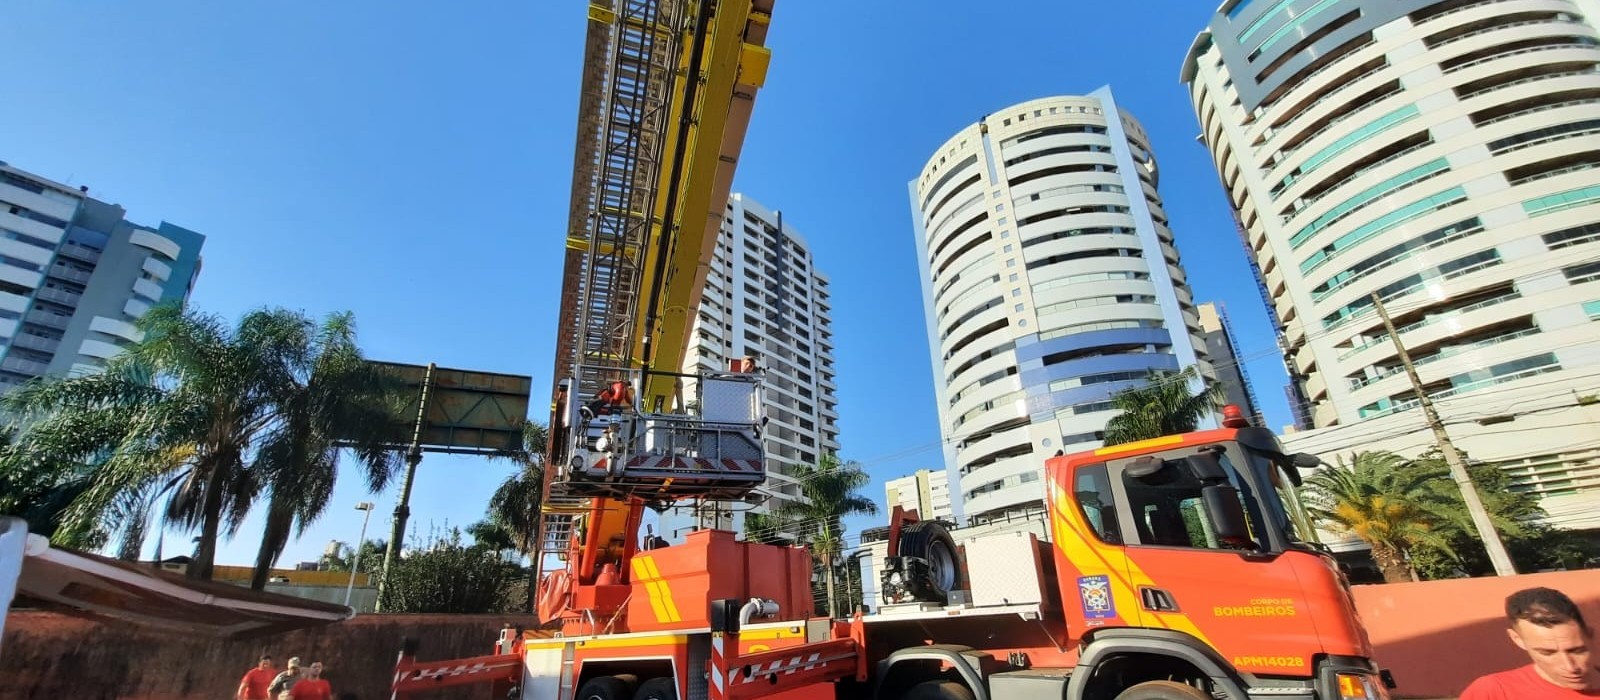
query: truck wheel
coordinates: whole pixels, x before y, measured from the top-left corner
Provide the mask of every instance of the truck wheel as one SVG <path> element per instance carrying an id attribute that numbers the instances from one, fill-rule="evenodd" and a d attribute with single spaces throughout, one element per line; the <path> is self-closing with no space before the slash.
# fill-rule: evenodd
<path id="1" fill-rule="evenodd" d="M 672 678 L 662 677 L 645 681 L 633 696 L 633 700 L 677 700 L 677 686 Z"/>
<path id="2" fill-rule="evenodd" d="M 899 542 L 899 554 L 904 557 L 914 557 L 926 561 L 928 570 L 926 580 L 910 582 L 915 597 L 926 602 L 947 604 L 950 592 L 958 588 L 960 581 L 960 562 L 955 542 L 944 525 L 935 521 L 920 521 L 904 527 Z"/>
<path id="3" fill-rule="evenodd" d="M 975 694 L 965 686 L 959 683 L 948 681 L 925 681 L 914 686 L 905 694 L 901 696 L 901 700 L 975 700 Z"/>
<path id="4" fill-rule="evenodd" d="M 613 676 L 600 676 L 591 679 L 583 684 L 576 696 L 575 700 L 628 700 L 631 695 L 629 686 L 625 681 Z"/>
<path id="5" fill-rule="evenodd" d="M 1115 700 L 1212 700 L 1212 695 L 1187 684 L 1168 681 L 1153 681 L 1138 684 L 1123 691 L 1116 696 Z"/>

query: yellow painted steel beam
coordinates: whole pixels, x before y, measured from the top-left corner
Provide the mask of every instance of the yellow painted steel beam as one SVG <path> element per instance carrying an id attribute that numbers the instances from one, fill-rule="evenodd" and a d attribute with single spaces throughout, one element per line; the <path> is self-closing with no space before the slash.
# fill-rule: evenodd
<path id="1" fill-rule="evenodd" d="M 771 0 L 724 0 L 715 11 L 702 52 L 699 75 L 688 75 L 692 54 L 687 49 L 681 58 L 674 94 L 682 95 L 689 79 L 700 81 L 686 127 L 681 103 L 673 108 L 663 143 L 675 150 L 682 128 L 688 128 L 683 150 L 670 154 L 682 164 L 675 183 L 670 158 L 662 169 L 658 194 L 676 184 L 678 196 L 672 211 L 666 211 L 667 197 L 657 197 L 656 235 L 669 237 L 664 275 L 656 279 L 657 257 L 663 251 L 653 246 L 648 252 L 642 289 L 660 288 L 655 307 L 640 315 L 635 357 L 643 357 L 646 321 L 652 312 L 655 317 L 654 332 L 650 334 L 652 368 L 678 372 L 689 347 L 692 325 L 720 228 L 755 94 L 764 81 L 771 53 L 759 43 L 764 41 L 771 8 Z M 674 392 L 674 380 L 661 376 L 643 388 L 640 398 L 645 407 L 666 406 Z M 692 35 L 681 44 L 693 48 Z"/>

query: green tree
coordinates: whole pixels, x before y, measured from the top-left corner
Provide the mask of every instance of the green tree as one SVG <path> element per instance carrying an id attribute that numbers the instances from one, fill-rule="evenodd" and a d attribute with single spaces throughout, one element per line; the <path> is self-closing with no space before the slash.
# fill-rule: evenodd
<path id="1" fill-rule="evenodd" d="M 1511 477 L 1503 470 L 1491 464 L 1475 463 L 1468 459 L 1468 472 L 1496 528 L 1504 539 L 1508 550 L 1520 571 L 1529 572 L 1555 568 L 1583 568 L 1597 554 L 1587 539 L 1575 533 L 1554 528 L 1541 521 L 1545 515 L 1537 492 L 1513 490 Z M 1413 552 L 1412 561 L 1421 577 L 1431 579 L 1493 574 L 1493 566 L 1476 534 L 1458 489 L 1448 477 L 1447 467 L 1440 452 L 1433 450 L 1416 459 L 1409 468 L 1443 476 L 1435 482 L 1441 500 L 1447 504 L 1440 531 L 1448 547 L 1437 547 L 1424 543 Z"/>
<path id="2" fill-rule="evenodd" d="M 1450 503 L 1442 496 L 1437 481 L 1443 477 L 1436 471 L 1414 468 L 1406 460 L 1390 452 L 1370 451 L 1354 453 L 1348 461 L 1339 457 L 1336 465 L 1321 469 L 1306 479 L 1306 500 L 1310 514 L 1332 530 L 1354 535 L 1367 543 L 1386 582 L 1406 582 L 1417 578 L 1407 556 L 1420 546 L 1431 546 L 1449 552 L 1450 544 L 1443 530 L 1448 527 Z"/>
<path id="3" fill-rule="evenodd" d="M 513 533 L 503 525 L 490 519 L 484 519 L 470 525 L 466 528 L 465 533 L 473 538 L 473 546 L 495 552 L 519 551 L 519 542 Z"/>
<path id="4" fill-rule="evenodd" d="M 390 408 L 367 405 L 385 393 L 373 385 L 381 379 L 351 366 L 358 360 L 349 314 L 335 314 L 319 325 L 300 313 L 277 309 L 250 311 L 231 329 L 218 317 L 164 304 L 149 311 L 137 324 L 145 336 L 95 374 L 36 380 L 7 395 L 3 401 L 19 431 L 14 459 L 87 465 L 86 484 L 61 511 L 57 541 L 91 540 L 96 531 L 121 533 L 125 551 L 141 542 L 152 508 L 164 496 L 163 522 L 200 533 L 189 577 L 210 579 L 219 537 L 235 535 L 246 514 L 264 490 L 273 496 L 261 549 L 275 557 L 295 524 L 302 529 L 322 513 L 337 465 L 336 439 L 354 439 L 371 488 L 382 488 L 393 468 L 394 455 L 367 441 L 376 434 L 375 415 Z M 256 578 L 264 580 L 260 559 Z"/>
<path id="5" fill-rule="evenodd" d="M 1132 387 L 1118 392 L 1111 397 L 1111 404 L 1122 412 L 1107 422 L 1104 441 L 1107 446 L 1170 435 L 1194 431 L 1200 422 L 1221 404 L 1221 392 L 1216 386 L 1210 386 L 1198 394 L 1190 392 L 1190 383 L 1198 374 L 1193 366 L 1178 372 L 1151 371 L 1144 386 Z"/>
<path id="6" fill-rule="evenodd" d="M 538 533 L 546 467 L 544 456 L 547 448 L 548 434 L 546 426 L 534 421 L 528 421 L 522 424 L 520 444 L 518 448 L 495 455 L 500 458 L 509 460 L 517 466 L 516 471 L 506 477 L 491 496 L 487 509 L 486 523 L 502 530 L 511 540 L 518 551 L 529 556 L 536 556 Z"/>
<path id="7" fill-rule="evenodd" d="M 400 613 L 441 613 L 472 614 L 519 611 L 522 607 L 513 600 L 511 593 L 515 583 L 527 577 L 526 569 L 508 562 L 490 549 L 464 545 L 459 530 L 453 530 L 444 536 L 436 536 L 430 544 L 407 553 L 391 567 L 379 604 L 382 611 Z"/>
<path id="8" fill-rule="evenodd" d="M 744 534 L 747 541 L 773 545 L 782 545 L 793 544 L 787 535 L 790 525 L 787 519 L 776 513 L 757 513 L 753 512 L 745 514 L 744 523 Z"/>
<path id="9" fill-rule="evenodd" d="M 830 616 L 839 614 L 835 582 L 836 560 L 843 548 L 844 535 L 843 518 L 850 515 L 873 515 L 879 511 L 875 502 L 858 492 L 870 484 L 871 479 L 856 462 L 841 462 L 835 455 L 825 455 L 817 464 L 799 467 L 794 475 L 800 484 L 804 500 L 784 504 L 776 512 L 810 548 L 812 555 L 825 574 L 827 607 Z"/>
<path id="10" fill-rule="evenodd" d="M 358 566 L 357 572 L 376 576 L 381 572 L 386 543 L 382 540 L 367 540 L 361 544 L 359 563 L 356 560 L 354 547 L 347 543 L 340 543 L 336 554 L 330 555 L 325 554 L 319 561 L 320 568 L 325 571 L 348 572 Z"/>
<path id="11" fill-rule="evenodd" d="M 270 492 L 265 528 L 252 577 L 252 588 L 262 591 L 293 530 L 297 537 L 323 514 L 331 498 L 343 450 L 348 445 L 355 453 L 370 491 L 381 491 L 399 463 L 399 453 L 388 446 L 402 385 L 364 358 L 356 342 L 353 316 L 348 313 L 331 314 L 306 335 L 307 343 L 273 410 L 283 429 L 264 434 L 253 467 L 261 472 L 258 477 Z M 311 321 L 302 316 L 298 322 L 309 332 L 314 328 Z"/>

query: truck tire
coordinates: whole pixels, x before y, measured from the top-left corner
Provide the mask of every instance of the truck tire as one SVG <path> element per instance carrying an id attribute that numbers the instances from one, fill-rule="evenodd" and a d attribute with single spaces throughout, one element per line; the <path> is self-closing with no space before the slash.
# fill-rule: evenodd
<path id="1" fill-rule="evenodd" d="M 600 676 L 591 679 L 583 684 L 576 696 L 575 700 L 629 700 L 631 694 L 629 685 L 623 680 L 614 676 Z"/>
<path id="2" fill-rule="evenodd" d="M 901 700 L 975 700 L 975 694 L 965 686 L 959 683 L 948 681 L 925 681 L 914 686 L 907 692 L 901 696 Z"/>
<path id="3" fill-rule="evenodd" d="M 633 696 L 633 700 L 677 700 L 677 687 L 675 681 L 668 677 L 659 677 L 648 680 L 641 684 Z"/>
<path id="4" fill-rule="evenodd" d="M 1186 684 L 1168 681 L 1150 681 L 1133 686 L 1123 691 L 1116 696 L 1115 700 L 1212 700 L 1212 695 L 1206 692 Z"/>
<path id="5" fill-rule="evenodd" d="M 926 585 L 913 587 L 913 592 L 918 600 L 940 604 L 948 603 L 949 594 L 960 587 L 961 571 L 960 560 L 955 543 L 944 524 L 936 521 L 920 521 L 903 527 L 899 542 L 899 554 L 903 557 L 914 557 L 926 561 L 928 569 Z"/>

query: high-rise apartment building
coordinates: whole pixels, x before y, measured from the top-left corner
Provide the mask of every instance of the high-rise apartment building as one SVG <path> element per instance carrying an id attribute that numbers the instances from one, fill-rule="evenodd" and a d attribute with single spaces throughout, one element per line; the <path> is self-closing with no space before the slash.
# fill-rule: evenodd
<path id="1" fill-rule="evenodd" d="M 947 471 L 942 469 L 937 471 L 922 469 L 910 475 L 890 480 L 885 483 L 886 503 L 889 510 L 897 505 L 906 510 L 916 510 L 920 518 L 952 521 L 954 517 Z"/>
<path id="2" fill-rule="evenodd" d="M 1216 384 L 1225 403 L 1238 406 L 1245 416 L 1249 416 L 1255 425 L 1265 425 L 1265 421 L 1238 349 L 1227 314 L 1219 304 L 1207 302 L 1197 305 L 1198 316 L 1207 354 L 1216 377 Z"/>
<path id="3" fill-rule="evenodd" d="M 153 228 L 126 221 L 123 207 L 91 198 L 86 187 L 74 188 L 0 163 L 0 392 L 36 377 L 94 370 L 141 336 L 134 324 L 154 303 L 186 300 L 199 270 L 202 235 L 165 222 Z"/>
<path id="4" fill-rule="evenodd" d="M 1227 0 L 1194 42 L 1182 69 L 1199 122 L 1281 325 L 1283 350 L 1313 428 L 1338 428 L 1301 436 L 1296 448 L 1341 451 L 1381 448 L 1413 453 L 1432 444 L 1416 412 L 1413 390 L 1374 306 L 1380 298 L 1451 431 L 1473 458 L 1503 464 L 1525 488 L 1561 498 L 1600 492 L 1600 441 L 1571 412 L 1600 390 L 1600 136 L 1600 0 Z"/>
<path id="5" fill-rule="evenodd" d="M 1107 420 L 1116 414 L 1108 400 L 1116 391 L 1142 383 L 1151 370 L 1175 370 L 1196 364 L 1209 377 L 1195 309 L 1157 190 L 1158 170 L 1144 129 L 1117 105 L 1108 87 L 1089 95 L 1044 98 L 1004 108 L 965 128 L 939 147 L 909 188 L 949 482 L 960 485 L 955 514 L 977 524 L 1041 509 L 1043 461 L 1060 450 L 1075 451 L 1099 446 Z"/>
<path id="6" fill-rule="evenodd" d="M 730 363 L 752 355 L 762 372 L 768 422 L 764 431 L 768 479 L 764 488 L 765 508 L 803 497 L 794 474 L 797 467 L 814 464 L 839 450 L 829 279 L 816 268 L 806 240 L 777 212 L 740 193 L 730 198 L 694 324 L 694 334 L 683 372 L 726 371 Z M 730 509 L 702 512 L 699 524 L 740 531 L 743 521 Z"/>

